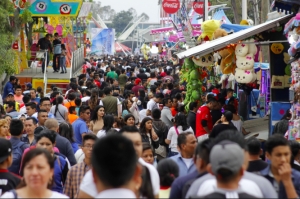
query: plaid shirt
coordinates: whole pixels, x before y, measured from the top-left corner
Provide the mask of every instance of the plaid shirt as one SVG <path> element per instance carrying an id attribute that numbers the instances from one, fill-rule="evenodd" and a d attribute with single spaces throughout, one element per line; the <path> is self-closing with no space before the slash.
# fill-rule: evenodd
<path id="1" fill-rule="evenodd" d="M 71 167 L 71 168 L 68 173 L 64 186 L 64 194 L 70 197 L 71 198 L 77 198 L 78 192 L 79 194 L 80 186 L 81 182 L 84 176 L 89 169 L 90 169 L 88 165 L 86 165 L 84 161 L 82 162 L 77 164 Z"/>

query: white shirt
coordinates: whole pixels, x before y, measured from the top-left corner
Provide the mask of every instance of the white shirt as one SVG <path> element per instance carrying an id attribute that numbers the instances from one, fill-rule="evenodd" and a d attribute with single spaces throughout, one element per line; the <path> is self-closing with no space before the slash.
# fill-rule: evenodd
<path id="1" fill-rule="evenodd" d="M 119 197 L 126 198 L 136 198 L 136 196 L 131 190 L 122 188 L 114 188 L 116 189 L 111 189 L 105 190 L 99 193 L 96 197 L 97 198 L 121 198 Z"/>
<path id="2" fill-rule="evenodd" d="M 52 190 L 52 195 L 48 198 L 69 198 L 69 197 L 63 194 L 53 191 Z M 3 194 L 0 198 L 15 198 L 13 193 L 11 192 L 7 192 Z M 18 198 L 20 198 L 19 195 Z"/>
<path id="3" fill-rule="evenodd" d="M 84 154 L 82 149 L 78 149 L 74 155 L 77 162 L 78 163 L 84 162 L 83 161 L 85 157 L 85 154 Z"/>
<path id="4" fill-rule="evenodd" d="M 187 158 L 189 159 L 185 158 L 182 157 L 182 159 L 187 167 L 188 169 L 192 163 L 193 159 L 194 158 Z"/>
<path id="5" fill-rule="evenodd" d="M 84 102 L 88 101 L 90 98 L 90 96 L 86 96 L 80 99 L 82 100 L 80 101 Z"/>
<path id="6" fill-rule="evenodd" d="M 151 98 L 147 104 L 147 110 L 148 110 L 152 111 L 153 109 L 158 108 L 158 106 L 156 102 L 152 99 Z"/>
<path id="7" fill-rule="evenodd" d="M 96 186 L 94 183 L 93 175 L 91 170 L 89 170 L 85 175 L 81 182 L 80 186 L 80 190 L 93 197 L 93 198 L 97 198 L 98 193 L 97 192 Z M 139 163 L 148 168 L 150 174 L 153 191 L 154 196 L 155 195 L 158 195 L 160 190 L 160 181 L 158 173 L 154 166 L 145 162 L 142 158 L 139 158 Z M 116 198 L 118 197 L 113 197 Z"/>
<path id="8" fill-rule="evenodd" d="M 174 152 L 179 152 L 177 148 L 177 140 L 178 136 L 175 128 L 174 126 L 170 128 L 168 132 L 167 139 L 171 141 L 170 145 L 169 143 L 169 148 L 171 148 L 171 151 Z M 194 133 L 193 129 L 190 127 L 184 131 L 182 130 L 182 126 L 178 126 L 177 129 L 179 134 L 183 133 L 188 132 Z"/>
<path id="9" fill-rule="evenodd" d="M 146 117 L 148 116 L 146 115 L 147 109 L 141 109 L 143 110 L 139 111 L 139 120 L 140 122 Z"/>
<path id="10" fill-rule="evenodd" d="M 26 112 L 26 106 L 23 106 L 22 109 L 21 107 L 19 112 L 22 116 L 22 114 L 26 114 L 27 110 Z"/>
<path id="11" fill-rule="evenodd" d="M 100 138 L 101 138 L 105 136 L 106 135 L 106 131 L 104 130 L 100 130 L 99 132 L 98 130 L 97 137 Z"/>

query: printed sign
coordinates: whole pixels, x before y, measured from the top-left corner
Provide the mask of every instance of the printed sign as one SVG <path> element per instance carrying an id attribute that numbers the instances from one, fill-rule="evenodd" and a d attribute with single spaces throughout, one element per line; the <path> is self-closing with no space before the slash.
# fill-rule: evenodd
<path id="1" fill-rule="evenodd" d="M 177 12 L 180 8 L 180 4 L 179 0 L 164 0 L 162 4 L 163 9 L 166 13 L 173 14 Z"/>

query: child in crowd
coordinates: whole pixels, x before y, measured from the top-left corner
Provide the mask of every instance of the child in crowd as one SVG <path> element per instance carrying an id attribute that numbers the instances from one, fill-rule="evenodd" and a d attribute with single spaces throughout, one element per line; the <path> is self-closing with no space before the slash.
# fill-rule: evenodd
<path id="1" fill-rule="evenodd" d="M 76 120 L 78 119 L 78 116 L 75 109 L 77 108 L 75 106 L 71 106 L 69 109 L 69 116 L 68 114 L 69 121 L 71 124 Z"/>

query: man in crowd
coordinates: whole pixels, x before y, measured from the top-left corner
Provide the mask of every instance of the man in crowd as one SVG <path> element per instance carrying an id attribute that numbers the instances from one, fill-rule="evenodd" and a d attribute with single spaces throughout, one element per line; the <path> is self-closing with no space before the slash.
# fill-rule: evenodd
<path id="1" fill-rule="evenodd" d="M 48 118 L 48 114 L 46 110 L 41 109 L 38 113 L 37 116 L 38 122 L 37 126 L 34 131 L 34 133 L 35 135 L 40 133 L 41 131 L 45 129 L 45 122 L 46 122 Z"/>
<path id="2" fill-rule="evenodd" d="M 83 162 L 77 164 L 72 167 L 71 168 L 68 173 L 65 183 L 64 188 L 64 193 L 71 198 L 77 198 L 79 191 L 80 184 L 83 178 L 87 171 L 89 171 L 92 167 L 91 162 L 92 150 L 94 147 L 97 140 L 97 136 L 93 134 L 86 134 L 83 138 L 82 145 L 81 150 L 82 148 L 85 157 L 83 161 Z"/>
<path id="3" fill-rule="evenodd" d="M 35 144 L 34 141 L 34 133 L 37 126 L 37 122 L 36 118 L 32 117 L 27 117 L 24 123 L 24 129 L 26 133 L 22 135 L 21 140 L 22 141 L 30 145 L 30 146 Z"/>
<path id="4" fill-rule="evenodd" d="M 79 118 L 75 121 L 73 122 L 72 126 L 74 131 L 74 135 L 75 141 L 78 145 L 82 145 L 82 140 L 83 136 L 90 132 L 87 126 L 87 121 L 91 120 L 90 119 L 90 116 L 91 112 L 90 107 L 85 105 L 82 105 L 79 110 Z"/>
<path id="5" fill-rule="evenodd" d="M 30 91 L 31 101 L 31 102 L 35 102 L 38 106 L 40 103 L 40 99 L 38 96 L 37 98 L 36 91 L 33 87 Z"/>
<path id="6" fill-rule="evenodd" d="M 19 103 L 15 101 L 14 96 L 14 94 L 13 93 L 9 93 L 6 98 L 5 102 L 13 102 L 14 106 L 13 104 L 14 108 L 14 111 L 15 109 L 18 113 L 20 110 L 20 104 Z M 5 103 L 3 108 L 6 110 L 6 105 Z"/>
<path id="7" fill-rule="evenodd" d="M 38 51 L 43 51 L 45 52 L 43 57 L 42 70 L 43 74 L 45 70 L 45 66 L 47 69 L 50 59 L 49 61 L 50 56 L 49 56 L 52 51 L 52 46 L 50 40 L 50 38 L 53 36 L 50 34 L 46 34 L 44 38 L 39 39 L 37 45 Z M 45 63 L 45 62 L 47 58 L 47 63 Z"/>
<path id="8" fill-rule="evenodd" d="M 115 116 L 121 116 L 121 104 L 117 98 L 111 95 L 113 94 L 112 89 L 111 87 L 107 87 L 103 89 L 106 96 L 101 100 L 105 109 L 106 114 L 111 114 Z"/>
<path id="9" fill-rule="evenodd" d="M 191 125 L 191 127 L 195 133 L 196 131 L 196 118 L 197 106 L 197 102 L 191 102 L 189 105 L 189 112 L 187 116 L 187 122 L 190 127 Z"/>
<path id="10" fill-rule="evenodd" d="M 193 172 L 197 170 L 193 161 L 193 157 L 194 153 L 197 143 L 197 141 L 194 134 L 189 132 L 187 133 L 182 133 L 178 135 L 177 144 L 179 149 L 179 154 L 171 157 L 177 164 L 179 168 L 179 176 L 183 176 L 185 175 Z"/>
<path id="11" fill-rule="evenodd" d="M 132 90 L 134 93 L 137 98 L 139 96 L 138 93 L 141 88 L 141 90 L 145 90 L 145 89 L 142 85 L 142 80 L 139 78 L 138 77 L 135 81 L 134 85 L 135 83 L 135 85 L 132 89 Z"/>
<path id="12" fill-rule="evenodd" d="M 12 117 L 13 118 L 19 118 L 17 117 L 21 114 L 20 113 L 16 111 L 15 106 L 15 102 L 11 101 L 7 101 L 5 104 L 6 112 L 6 114 Z"/>
<path id="13" fill-rule="evenodd" d="M 55 145 L 59 150 L 60 153 L 67 157 L 71 165 L 72 166 L 76 164 L 76 160 L 75 158 L 73 149 L 69 140 L 62 136 L 58 133 L 59 127 L 59 125 L 56 119 L 48 119 L 45 123 L 45 128 L 53 131 L 56 132 L 56 145 Z"/>
<path id="14" fill-rule="evenodd" d="M 61 47 L 61 42 L 59 38 L 59 34 L 57 33 L 54 34 L 53 47 L 53 54 L 54 52 L 53 59 L 53 70 L 54 74 L 55 72 L 59 72 L 60 67 L 60 63 Z"/>
<path id="15" fill-rule="evenodd" d="M 216 103 L 216 99 L 214 98 L 209 98 L 206 103 L 207 104 L 200 107 L 199 108 L 196 114 L 196 136 L 199 142 L 203 141 L 203 140 L 208 138 L 209 134 L 210 134 L 213 127 L 212 118 L 210 111 L 213 109 Z"/>
<path id="16" fill-rule="evenodd" d="M 37 104 L 34 102 L 30 102 L 26 104 L 25 103 L 26 109 L 27 117 L 34 117 L 35 112 L 36 114 L 36 110 Z"/>
<path id="17" fill-rule="evenodd" d="M 17 78 L 14 76 L 10 76 L 9 82 L 8 82 L 5 84 L 2 96 L 2 99 L 6 99 L 7 95 L 10 93 L 14 93 L 14 89 L 12 88 L 14 88 L 14 84 L 16 83 Z"/>
<path id="18" fill-rule="evenodd" d="M 40 99 L 40 104 L 39 106 L 40 110 L 42 109 L 47 111 L 48 115 L 48 118 L 55 118 L 54 116 L 50 111 L 51 107 L 52 107 L 51 103 L 50 98 L 46 97 L 44 97 Z"/>
<path id="19" fill-rule="evenodd" d="M 163 108 L 161 114 L 161 120 L 166 124 L 168 128 L 172 128 L 170 127 L 174 126 L 173 121 L 173 117 L 170 109 L 172 106 L 172 102 L 170 98 L 164 98 L 162 104 L 163 102 Z"/>
<path id="20" fill-rule="evenodd" d="M 300 173 L 294 169 L 292 169 L 290 164 L 291 160 L 291 150 L 287 139 L 285 139 L 282 135 L 276 134 L 269 138 L 265 144 L 266 153 L 266 157 L 270 160 L 270 163 L 267 168 L 266 168 L 260 172 L 265 178 L 269 180 L 274 187 L 277 193 L 279 198 L 298 198 L 300 195 Z"/>
<path id="21" fill-rule="evenodd" d="M 23 105 L 23 102 L 22 97 L 23 99 L 22 91 L 22 87 L 19 85 L 17 85 L 15 89 L 15 91 L 14 100 L 21 105 Z"/>
<path id="22" fill-rule="evenodd" d="M 249 165 L 247 169 L 248 172 L 258 172 L 265 169 L 268 165 L 265 161 L 261 160 L 260 156 L 261 156 L 263 152 L 261 148 L 261 143 L 257 138 L 253 137 L 248 139 L 247 138 L 247 143 L 249 154 Z"/>

